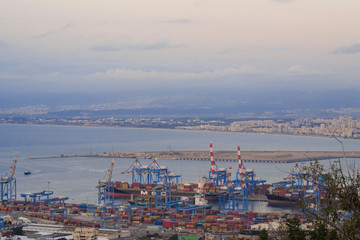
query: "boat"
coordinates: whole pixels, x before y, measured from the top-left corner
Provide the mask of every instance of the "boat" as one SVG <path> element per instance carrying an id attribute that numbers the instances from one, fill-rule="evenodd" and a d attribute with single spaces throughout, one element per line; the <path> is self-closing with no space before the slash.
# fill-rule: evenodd
<path id="1" fill-rule="evenodd" d="M 31 173 L 31 171 L 30 170 L 26 170 L 25 172 L 24 170 L 24 175 L 30 175 Z"/>

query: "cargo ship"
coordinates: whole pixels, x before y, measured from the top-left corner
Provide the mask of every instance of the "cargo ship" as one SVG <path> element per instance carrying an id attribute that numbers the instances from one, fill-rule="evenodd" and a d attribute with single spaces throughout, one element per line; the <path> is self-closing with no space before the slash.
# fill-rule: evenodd
<path id="1" fill-rule="evenodd" d="M 319 184 L 321 187 L 323 178 L 327 175 L 328 172 L 320 171 L 313 173 L 309 173 L 301 169 L 297 163 L 288 176 L 281 181 L 272 184 L 272 187 L 269 188 L 269 193 L 266 194 L 269 203 L 298 203 L 302 199 L 310 200 L 319 199 L 325 199 L 325 194 L 324 189 L 319 188 Z"/>
<path id="2" fill-rule="evenodd" d="M 174 198 L 187 196 L 185 197 L 194 198 L 195 195 L 200 193 L 204 194 L 206 200 L 218 200 L 219 187 L 215 186 L 214 183 L 208 181 L 208 178 L 201 178 L 198 183 L 188 183 L 172 184 L 170 188 L 171 188 L 171 196 Z M 122 182 L 116 181 L 114 184 L 114 198 L 123 198 L 140 197 L 147 198 L 155 196 L 155 188 L 156 184 L 152 183 L 142 184 L 135 182 L 131 184 L 127 182 Z M 165 191 L 160 193 L 165 196 Z"/>
<path id="3" fill-rule="evenodd" d="M 293 204 L 297 204 L 299 200 L 300 199 L 295 197 L 289 196 L 281 196 L 273 194 L 265 194 L 267 198 L 269 203 L 282 203 L 280 204 L 286 203 Z"/>

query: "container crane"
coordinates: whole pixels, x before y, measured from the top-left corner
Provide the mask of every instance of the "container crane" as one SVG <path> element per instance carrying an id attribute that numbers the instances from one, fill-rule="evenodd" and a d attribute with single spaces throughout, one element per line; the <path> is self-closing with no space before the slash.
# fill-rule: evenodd
<path id="1" fill-rule="evenodd" d="M 1 177 L 0 181 L 1 187 L 1 191 L 0 189 L 1 195 L 1 201 L 17 200 L 16 199 L 16 183 L 15 172 L 18 159 L 18 155 L 16 155 L 14 159 L 14 161 L 12 167 L 11 167 L 7 176 Z"/>
<path id="2" fill-rule="evenodd" d="M 105 178 L 107 181 L 112 181 L 112 175 L 114 167 L 115 158 L 112 158 L 112 160 L 109 170 L 108 168 L 108 172 Z"/>
<path id="3" fill-rule="evenodd" d="M 15 178 L 15 171 L 18 159 L 18 155 L 15 155 L 13 166 L 10 168 L 8 176 L 11 178 Z"/>
<path id="4" fill-rule="evenodd" d="M 149 175 L 149 168 L 146 166 L 144 166 L 136 159 L 134 162 L 126 171 L 120 173 L 125 174 L 131 173 L 132 175 L 132 184 L 136 182 L 139 182 L 140 184 L 145 183 L 147 183 L 147 177 L 144 177 L 144 175 Z"/>
<path id="5" fill-rule="evenodd" d="M 98 203 L 100 204 L 102 201 L 107 202 L 113 202 L 114 200 L 114 183 L 112 180 L 112 175 L 114 167 L 115 158 L 113 156 L 112 161 L 110 167 L 108 170 L 107 175 L 106 175 L 104 180 L 99 180 L 98 185 L 96 186 L 98 189 Z M 107 195 L 106 193 L 107 191 Z"/>
<path id="6" fill-rule="evenodd" d="M 167 183 L 168 181 L 167 176 L 168 178 L 168 168 L 165 166 L 161 166 L 157 163 L 157 159 L 155 158 L 153 161 L 153 163 L 149 165 L 149 170 L 148 179 L 147 183 L 153 183 L 162 182 Z"/>

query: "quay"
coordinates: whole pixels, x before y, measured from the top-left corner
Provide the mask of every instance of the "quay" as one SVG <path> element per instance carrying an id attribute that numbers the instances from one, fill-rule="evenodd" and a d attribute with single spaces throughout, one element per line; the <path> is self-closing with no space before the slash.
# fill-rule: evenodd
<path id="1" fill-rule="evenodd" d="M 311 161 L 317 160 L 332 159 L 355 158 L 360 158 L 360 152 L 349 151 L 345 152 L 339 151 L 241 151 L 242 160 L 246 162 L 273 163 L 289 163 Z M 66 155 L 35 157 L 29 157 L 24 159 L 38 159 L 61 158 L 87 157 L 110 158 L 108 157 L 124 158 L 151 159 L 182 160 L 210 161 L 209 151 L 148 151 L 146 152 L 112 152 L 97 154 L 84 154 Z M 237 156 L 235 151 L 214 151 L 214 157 L 216 161 L 230 161 L 228 162 L 238 161 Z"/>

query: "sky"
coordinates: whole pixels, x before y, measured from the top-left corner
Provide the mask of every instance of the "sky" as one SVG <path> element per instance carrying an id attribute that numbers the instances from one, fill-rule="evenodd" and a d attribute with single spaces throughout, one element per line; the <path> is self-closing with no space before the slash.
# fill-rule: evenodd
<path id="1" fill-rule="evenodd" d="M 360 90 L 360 13 L 360 1 L 356 0 L 198 0 L 108 0 L 104 1 L 80 0 L 75 1 L 59 0 L 17 1 L 1 0 L 0 7 L 0 96 L 1 105 L 17 106 L 31 104 L 29 100 L 44 96 L 41 101 L 65 94 L 76 96 L 109 94 L 113 96 L 102 101 L 117 101 L 116 94 L 140 98 L 146 96 L 171 97 L 189 94 L 194 97 L 209 94 L 222 98 L 227 96 L 228 91 L 258 94 L 273 91 L 276 96 L 295 91 L 314 92 L 339 90 L 356 92 Z M 101 98 L 94 97 L 93 102 L 101 102 Z M 57 102 L 67 103 L 64 97 Z M 20 96 L 27 96 L 22 102 Z"/>

